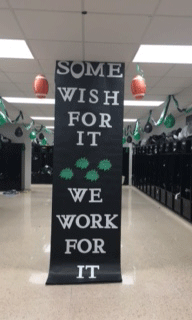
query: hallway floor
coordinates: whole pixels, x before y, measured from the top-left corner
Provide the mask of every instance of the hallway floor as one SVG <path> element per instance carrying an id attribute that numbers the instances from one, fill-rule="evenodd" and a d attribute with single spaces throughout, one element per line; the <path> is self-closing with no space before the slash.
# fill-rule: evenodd
<path id="1" fill-rule="evenodd" d="M 122 213 L 122 283 L 109 284 L 53 286 L 45 286 L 49 265 L 51 216 L 51 205 L 52 187 L 48 185 L 33 185 L 31 192 L 20 194 L 11 198 L 0 194 L 0 320 L 62 320 L 137 320 L 192 320 L 192 225 L 180 218 L 170 211 L 134 188 L 128 187 L 123 187 Z"/>

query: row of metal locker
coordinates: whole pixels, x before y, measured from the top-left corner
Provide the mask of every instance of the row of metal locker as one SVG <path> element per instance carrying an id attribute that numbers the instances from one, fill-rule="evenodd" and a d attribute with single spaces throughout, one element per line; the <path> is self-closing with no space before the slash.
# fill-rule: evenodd
<path id="1" fill-rule="evenodd" d="M 163 146 L 163 153 L 161 150 L 159 145 L 151 145 L 144 149 L 143 147 L 137 147 L 133 149 L 133 172 L 132 181 L 133 185 L 154 199 L 160 202 L 187 220 L 192 221 L 192 155 L 191 148 L 192 146 L 190 141 L 185 141 L 185 143 L 180 143 L 179 148 L 177 142 L 177 151 L 173 150 L 173 144 L 168 143 Z"/>

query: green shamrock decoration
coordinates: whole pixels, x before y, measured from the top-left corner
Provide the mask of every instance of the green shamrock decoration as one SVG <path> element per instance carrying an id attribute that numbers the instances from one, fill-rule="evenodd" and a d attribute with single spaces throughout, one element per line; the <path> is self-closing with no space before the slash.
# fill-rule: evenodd
<path id="1" fill-rule="evenodd" d="M 91 170 L 87 172 L 85 178 L 87 180 L 89 180 L 93 182 L 93 181 L 97 181 L 99 179 L 99 175 L 97 171 L 95 170 Z"/>
<path id="2" fill-rule="evenodd" d="M 98 168 L 101 170 L 105 171 L 109 171 L 111 169 L 112 165 L 110 161 L 106 159 L 105 160 L 101 160 L 99 163 Z"/>
<path id="3" fill-rule="evenodd" d="M 81 158 L 77 160 L 75 164 L 76 167 L 80 169 L 86 169 L 88 167 L 89 163 L 89 161 L 85 158 Z"/>
<path id="4" fill-rule="evenodd" d="M 63 169 L 60 173 L 60 178 L 67 180 L 71 180 L 74 175 L 72 170 L 70 168 L 67 168 Z"/>

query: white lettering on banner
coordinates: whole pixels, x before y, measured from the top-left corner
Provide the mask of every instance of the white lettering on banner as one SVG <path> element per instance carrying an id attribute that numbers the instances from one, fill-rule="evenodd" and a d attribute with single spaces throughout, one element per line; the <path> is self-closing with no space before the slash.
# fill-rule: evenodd
<path id="1" fill-rule="evenodd" d="M 101 189 L 99 188 L 88 188 L 90 189 L 82 188 L 68 188 L 68 190 L 70 193 L 75 203 L 78 199 L 80 203 L 82 201 L 84 197 L 86 192 L 89 190 L 90 192 L 90 198 L 92 198 L 88 201 L 91 203 L 94 203 L 103 202 L 102 198 L 101 200 L 100 197 Z M 99 198 L 99 201 L 98 199 L 96 200 L 95 198 Z"/>
<path id="2" fill-rule="evenodd" d="M 84 92 L 87 90 L 83 88 L 79 88 L 80 92 L 80 100 L 79 98 L 78 103 L 85 103 L 84 98 Z"/>
<path id="3" fill-rule="evenodd" d="M 89 278 L 92 279 L 96 278 L 95 273 L 95 269 L 100 270 L 100 266 L 98 265 L 78 265 L 77 268 L 79 269 L 79 273 L 77 277 L 75 278 L 80 279 L 84 279 L 83 272 L 84 268 L 86 270 L 90 269 L 90 274 Z"/>
<path id="4" fill-rule="evenodd" d="M 75 222 L 76 226 L 82 229 L 90 227 L 92 229 L 116 229 L 118 228 L 112 221 L 119 216 L 116 214 L 106 214 L 102 215 L 98 214 L 90 214 L 90 218 L 89 216 L 84 214 L 79 214 L 81 215 L 56 215 L 63 229 L 69 228 L 67 229 L 70 229 L 71 228 L 73 223 Z M 80 219 L 83 218 L 86 220 L 86 224 L 82 226 L 80 223 Z M 101 222 L 103 222 L 103 225 L 101 225 Z"/>
<path id="5" fill-rule="evenodd" d="M 77 131 L 78 136 L 79 140 L 78 138 L 78 143 L 75 145 L 82 146 L 85 144 L 82 142 L 82 137 L 84 133 L 84 131 Z"/>
<path id="6" fill-rule="evenodd" d="M 89 103 L 95 104 L 96 103 L 100 100 L 99 99 L 97 95 L 98 95 L 98 90 L 94 89 L 90 90 L 90 96 L 96 100 L 91 100 L 93 99 L 89 98 Z"/>
<path id="7" fill-rule="evenodd" d="M 99 76 L 102 77 L 104 77 L 103 70 L 104 63 L 99 63 L 95 71 L 91 63 L 90 62 L 86 62 L 87 68 L 87 73 L 86 71 L 85 76 L 93 76 L 91 75 L 97 76 L 99 72 L 100 72 Z M 92 70 L 92 74 L 91 72 Z"/>
<path id="8" fill-rule="evenodd" d="M 103 239 L 94 239 L 88 240 L 90 239 L 82 239 L 78 241 L 77 239 L 65 239 L 66 245 L 66 249 L 65 254 L 71 254 L 71 249 L 78 250 L 80 253 L 85 254 L 89 253 L 91 250 L 93 254 L 97 254 L 102 253 L 100 254 L 105 254 L 106 252 L 103 248 L 103 247 L 105 244 Z M 91 240 L 93 241 L 91 243 Z"/>
<path id="9" fill-rule="evenodd" d="M 89 189 L 91 193 L 91 200 L 89 201 L 90 203 L 103 202 L 103 199 L 100 199 L 101 188 L 100 190 L 100 188 L 92 189 L 91 188 Z M 95 197 L 99 198 L 99 200 L 95 200 Z"/>
<path id="10" fill-rule="evenodd" d="M 113 95 L 111 96 L 109 96 L 110 92 L 111 91 L 104 91 L 105 95 L 105 100 L 104 105 L 110 105 L 109 101 L 107 100 L 112 99 L 113 99 L 113 101 L 112 105 L 119 105 L 118 101 L 117 103 L 117 98 L 119 97 L 117 97 L 119 93 L 119 91 L 112 91 Z"/>
<path id="11" fill-rule="evenodd" d="M 67 100 L 71 102 L 72 99 L 75 93 L 78 88 L 74 88 L 68 87 L 70 88 L 62 87 L 57 87 L 57 88 L 59 91 L 64 101 L 66 102 Z"/>
<path id="12" fill-rule="evenodd" d="M 99 113 L 101 116 L 101 124 L 98 126 L 104 128 L 106 127 L 111 128 L 113 127 L 109 124 L 110 119 L 111 121 L 111 116 L 108 114 L 103 113 Z M 108 119 L 105 119 L 106 118 Z"/>
<path id="13" fill-rule="evenodd" d="M 68 112 L 69 116 L 69 122 L 68 126 L 75 126 L 74 122 L 73 121 L 73 120 L 77 120 L 78 123 L 79 119 L 80 112 Z"/>
<path id="14" fill-rule="evenodd" d="M 75 203 L 76 202 L 77 202 L 78 199 L 80 203 L 83 199 L 85 194 L 88 189 L 84 188 L 68 188 L 69 192 L 70 192 L 72 197 Z M 75 194 L 72 193 L 74 192 Z"/>
<path id="15" fill-rule="evenodd" d="M 81 120 L 84 125 L 89 127 L 94 125 L 96 122 L 96 117 L 93 113 L 89 112 L 85 112 L 81 117 Z M 99 127 L 106 128 L 112 128 L 111 124 L 109 122 L 111 121 L 111 117 L 110 114 L 104 113 L 99 113 L 100 117 L 100 123 Z M 74 121 L 79 122 L 80 114 L 80 112 L 78 111 L 70 111 L 69 113 L 68 111 L 69 117 L 69 122 L 68 126 L 75 126 Z M 86 121 L 86 117 L 89 116 L 92 118 L 92 122 L 91 123 L 87 123 Z"/>
<path id="16" fill-rule="evenodd" d="M 98 144 L 96 142 L 96 137 L 97 135 L 101 136 L 101 132 L 87 132 L 87 136 L 91 135 L 92 137 L 92 141 L 90 145 L 91 146 L 98 146 Z M 76 145 L 81 146 L 82 146 L 85 144 L 82 142 L 83 134 L 86 132 L 82 131 L 77 131 L 78 137 L 78 143 L 77 141 Z"/>
<path id="17" fill-rule="evenodd" d="M 59 221 L 61 224 L 64 230 L 65 229 L 67 228 L 70 229 L 74 220 L 76 216 L 77 215 L 56 215 L 56 216 L 59 220 Z M 63 222 L 61 218 L 61 216 L 63 218 Z"/>
<path id="18" fill-rule="evenodd" d="M 120 71 L 121 64 L 115 63 L 100 63 L 96 66 L 95 70 L 93 66 L 90 62 L 73 62 L 69 68 L 69 62 L 67 61 L 59 61 L 58 63 L 57 74 L 64 75 L 71 73 L 72 76 L 77 79 L 81 78 L 83 75 L 88 76 L 95 76 L 104 77 L 104 68 L 106 72 L 105 72 L 108 78 L 121 78 L 124 76 L 123 75 Z M 78 67 L 78 71 L 77 73 L 77 68 L 75 67 Z"/>
<path id="19" fill-rule="evenodd" d="M 101 132 L 87 132 L 87 136 L 91 135 L 92 137 L 92 144 L 91 142 L 90 146 L 98 146 L 98 144 L 96 142 L 96 137 L 97 135 L 101 136 Z"/>
<path id="20" fill-rule="evenodd" d="M 123 74 L 119 74 L 120 72 L 120 70 L 121 64 L 112 63 L 108 63 L 109 67 L 109 75 L 106 77 L 123 77 Z M 117 72 L 116 73 L 116 74 L 113 73 Z"/>
<path id="21" fill-rule="evenodd" d="M 96 122 L 96 117 L 93 113 L 89 112 L 85 113 L 84 113 L 82 117 L 82 123 L 86 126 L 93 126 Z M 90 123 L 88 123 L 86 122 L 86 118 L 87 116 L 91 116 L 92 120 Z"/>

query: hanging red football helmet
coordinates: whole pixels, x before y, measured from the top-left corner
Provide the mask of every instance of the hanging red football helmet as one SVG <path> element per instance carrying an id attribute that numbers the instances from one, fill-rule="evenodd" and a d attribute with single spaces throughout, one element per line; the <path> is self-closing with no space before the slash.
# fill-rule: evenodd
<path id="1" fill-rule="evenodd" d="M 140 75 L 138 75 L 134 77 L 131 83 L 131 91 L 134 97 L 138 100 L 142 99 L 145 95 L 146 91 L 146 86 L 145 79 Z"/>
<path id="2" fill-rule="evenodd" d="M 44 75 L 40 75 L 42 74 L 38 75 L 37 75 L 34 81 L 33 85 L 33 89 L 35 94 L 37 98 L 46 98 L 46 96 L 48 93 L 49 87 L 48 82 Z"/>

